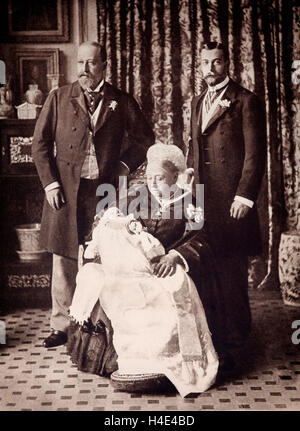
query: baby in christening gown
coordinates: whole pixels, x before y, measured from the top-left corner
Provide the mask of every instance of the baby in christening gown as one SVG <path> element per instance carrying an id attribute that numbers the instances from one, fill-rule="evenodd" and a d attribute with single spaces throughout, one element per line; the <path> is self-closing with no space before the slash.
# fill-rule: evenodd
<path id="1" fill-rule="evenodd" d="M 92 258 L 96 255 L 100 255 L 101 263 L 87 263 L 80 270 L 77 277 L 77 286 L 70 311 L 71 317 L 81 324 L 88 319 L 98 299 L 113 328 L 113 344 L 118 356 L 118 372 L 128 374 L 159 373 L 165 374 L 183 397 L 191 393 L 203 392 L 214 383 L 218 367 L 218 360 L 212 343 L 203 308 L 194 284 L 181 265 L 177 265 L 174 275 L 160 278 L 153 275 L 151 260 L 156 257 L 164 255 L 165 251 L 161 243 L 149 233 L 143 230 L 141 223 L 133 218 L 133 215 L 125 216 L 115 207 L 107 211 L 94 229 L 92 239 L 85 252 L 85 258 Z"/>

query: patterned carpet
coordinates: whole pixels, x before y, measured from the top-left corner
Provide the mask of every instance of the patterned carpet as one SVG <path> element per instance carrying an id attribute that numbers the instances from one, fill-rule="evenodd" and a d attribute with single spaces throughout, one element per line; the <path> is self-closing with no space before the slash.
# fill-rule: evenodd
<path id="1" fill-rule="evenodd" d="M 36 411 L 91 410 L 114 411 L 155 411 L 236 410 L 240 411 L 251 410 L 293 410 L 300 411 L 300 346 L 292 343 L 292 322 L 300 319 L 300 309 L 283 305 L 279 292 L 264 292 L 250 291 L 250 297 L 253 320 L 253 330 L 247 346 L 243 351 L 236 354 L 237 366 L 233 374 L 218 379 L 214 387 L 202 394 L 188 397 L 183 400 L 175 391 L 164 394 L 131 394 L 118 391 L 111 386 L 110 380 L 78 371 L 71 363 L 63 346 L 47 350 L 42 345 L 42 341 L 49 332 L 49 309 L 29 309 L 17 311 L 0 317 L 6 326 L 6 344 L 0 345 L 0 411 L 32 410 Z"/>

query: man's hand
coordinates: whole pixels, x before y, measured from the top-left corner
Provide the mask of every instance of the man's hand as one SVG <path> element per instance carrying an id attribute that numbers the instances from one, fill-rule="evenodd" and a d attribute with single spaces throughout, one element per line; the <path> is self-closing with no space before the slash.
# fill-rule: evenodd
<path id="1" fill-rule="evenodd" d="M 170 251 L 169 253 L 161 257 L 155 258 L 150 262 L 154 264 L 153 267 L 153 274 L 157 276 L 158 277 L 163 277 L 170 276 L 174 275 L 174 274 L 176 270 L 176 265 L 181 262 L 181 260 L 177 253 Z"/>
<path id="2" fill-rule="evenodd" d="M 52 209 L 57 210 L 58 210 L 66 203 L 64 195 L 60 187 L 47 191 L 46 192 L 46 197 L 49 204 Z"/>
<path id="3" fill-rule="evenodd" d="M 232 203 L 230 210 L 230 216 L 236 219 L 241 219 L 245 217 L 248 213 L 250 209 L 250 207 L 236 200 Z"/>

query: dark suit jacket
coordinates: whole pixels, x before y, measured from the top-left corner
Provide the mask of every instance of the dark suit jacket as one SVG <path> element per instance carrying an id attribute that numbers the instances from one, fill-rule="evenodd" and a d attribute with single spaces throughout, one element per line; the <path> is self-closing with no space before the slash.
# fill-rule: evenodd
<path id="1" fill-rule="evenodd" d="M 212 245 L 216 253 L 220 254 L 241 253 L 249 255 L 256 255 L 260 250 L 260 241 L 257 211 L 255 205 L 243 220 L 232 219 L 229 214 L 230 207 L 235 196 L 236 195 L 255 201 L 257 197 L 264 171 L 266 150 L 264 113 L 258 98 L 254 94 L 230 80 L 227 89 L 221 99 L 229 102 L 223 106 L 219 105 L 202 134 L 201 125 L 203 100 L 207 90 L 192 99 L 191 138 L 188 156 L 188 166 L 195 169 L 195 183 L 203 183 L 205 196 L 205 213 L 206 227 L 210 236 Z"/>
<path id="2" fill-rule="evenodd" d="M 32 153 L 43 188 L 54 181 L 58 181 L 62 186 L 67 202 L 59 211 L 53 211 L 45 199 L 42 221 L 41 244 L 47 251 L 69 257 L 77 258 L 78 252 L 77 219 L 77 197 L 82 166 L 85 158 L 89 140 L 91 137 L 90 122 L 81 88 L 78 81 L 51 92 L 46 101 L 36 124 L 33 141 Z M 105 83 L 104 88 L 104 96 L 98 120 L 94 134 L 94 142 L 99 170 L 99 183 L 112 183 L 120 161 L 126 162 L 132 172 L 144 161 L 147 149 L 154 141 L 154 135 L 133 97 Z M 56 157 L 53 153 L 54 141 L 56 146 Z"/>

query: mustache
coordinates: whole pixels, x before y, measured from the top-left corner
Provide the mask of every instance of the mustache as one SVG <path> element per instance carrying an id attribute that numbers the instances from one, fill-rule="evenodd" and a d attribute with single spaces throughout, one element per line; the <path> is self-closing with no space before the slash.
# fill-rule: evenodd
<path id="1" fill-rule="evenodd" d="M 92 76 L 88 73 L 82 73 L 78 76 L 81 77 L 90 77 Z"/>

